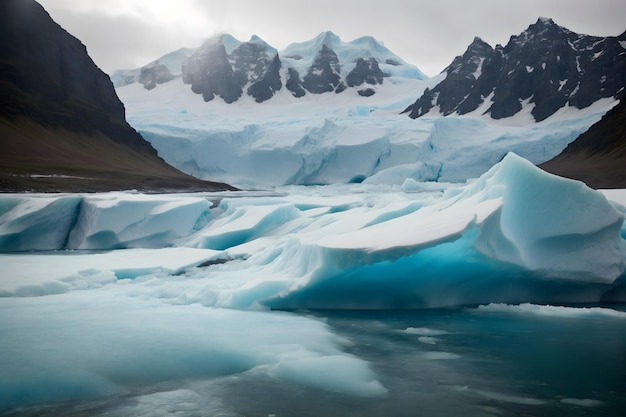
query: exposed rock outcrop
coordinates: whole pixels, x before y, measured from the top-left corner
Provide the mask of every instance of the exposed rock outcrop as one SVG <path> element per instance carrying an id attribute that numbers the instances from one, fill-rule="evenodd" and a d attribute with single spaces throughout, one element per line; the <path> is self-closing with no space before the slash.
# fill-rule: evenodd
<path id="1" fill-rule="evenodd" d="M 126 122 L 124 106 L 118 98 L 109 77 L 97 67 L 88 55 L 84 45 L 53 21 L 45 10 L 33 0 L 2 0 L 0 4 L 0 190 L 11 191 L 33 190 L 44 191 L 103 191 L 117 189 L 229 189 L 227 185 L 208 183 L 188 176 L 166 164 L 151 146 Z M 146 81 L 150 83 L 150 76 L 146 73 Z"/>
<path id="2" fill-rule="evenodd" d="M 205 101 L 211 101 L 217 96 L 221 97 L 226 103 L 231 103 L 239 99 L 242 95 L 246 86 L 248 86 L 246 92 L 258 102 L 262 102 L 272 97 L 274 92 L 282 87 L 279 71 L 281 66 L 277 53 L 264 42 L 259 39 L 253 41 L 241 43 L 231 51 L 227 51 L 225 43 L 238 42 L 232 38 L 224 39 L 229 35 L 223 35 L 206 41 L 183 65 L 182 70 L 183 82 L 191 85 L 192 91 L 198 94 L 202 94 Z"/>
<path id="3" fill-rule="evenodd" d="M 480 109 L 495 120 L 510 117 L 518 113 L 524 105 L 533 105 L 531 113 L 536 122 L 544 120 L 566 105 L 582 109 L 603 98 L 616 97 L 622 93 L 626 82 L 626 32 L 616 37 L 601 37 L 577 34 L 556 24 L 551 19 L 541 18 L 519 35 L 511 37 L 506 46 L 498 45 L 494 48 L 478 38 L 474 39 L 463 55 L 456 57 L 446 70 L 446 78 L 433 88 L 427 90 L 406 110 L 413 119 L 434 111 L 444 116 L 452 114 L 463 115 Z"/>

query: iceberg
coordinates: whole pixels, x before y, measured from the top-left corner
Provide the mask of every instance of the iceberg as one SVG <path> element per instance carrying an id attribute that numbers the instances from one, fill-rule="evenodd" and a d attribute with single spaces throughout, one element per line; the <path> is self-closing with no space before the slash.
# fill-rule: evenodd
<path id="1" fill-rule="evenodd" d="M 4 334 L 0 350 L 0 408 L 87 398 L 137 398 L 122 405 L 129 408 L 195 398 L 194 387 L 205 386 L 200 392 L 213 392 L 212 386 L 286 384 L 309 393 L 366 398 L 394 398 L 394 378 L 382 378 L 370 363 L 381 351 L 362 356 L 349 338 L 341 336 L 312 309 L 421 309 L 458 306 L 473 307 L 455 310 L 480 318 L 517 314 L 623 322 L 624 314 L 607 308 L 573 309 L 564 304 L 626 302 L 624 219 L 626 191 L 601 192 L 587 188 L 584 184 L 547 174 L 516 154 L 509 154 L 484 175 L 465 184 L 421 183 L 414 180 L 401 186 L 361 183 L 205 194 L 140 195 L 133 192 L 77 195 L 9 194 L 0 195 L 0 333 Z M 457 332 L 440 321 L 414 321 L 376 331 L 405 341 L 424 370 L 468 360 L 467 352 L 452 348 Z M 525 397 L 509 389 L 491 397 L 499 401 Z M 496 390 L 476 387 L 472 392 L 481 398 Z M 224 408 L 219 396 L 206 400 L 213 407 Z M 573 391 L 562 398 L 587 398 Z"/>
<path id="2" fill-rule="evenodd" d="M 107 193 L 94 195 L 37 195 L 19 194 L 7 195 L 0 199 L 0 252 L 16 252 L 40 250 L 78 249 L 85 250 L 106 250 L 128 248 L 157 248 L 173 246 L 177 239 L 190 235 L 204 226 L 208 220 L 212 203 L 206 197 L 190 197 L 182 199 L 176 196 L 148 195 L 125 193 Z"/>
<path id="3" fill-rule="evenodd" d="M 180 274 L 176 281 L 167 279 L 162 282 L 175 302 L 198 303 L 211 307 L 292 309 L 311 308 L 419 308 L 489 303 L 597 302 L 622 299 L 625 264 L 624 219 L 623 207 L 579 182 L 547 174 L 512 152 L 480 178 L 462 186 L 417 187 L 415 192 L 369 184 L 335 187 L 294 188 L 267 194 L 226 193 L 211 197 L 220 201 L 215 205 L 205 196 L 148 196 L 122 193 L 79 196 L 5 196 L 1 241 L 5 252 L 14 250 L 12 244 L 19 235 L 19 250 L 115 250 L 167 248 L 160 269 L 157 258 L 129 273 L 129 278 L 152 273 Z M 44 282 L 84 282 L 90 269 L 85 265 Z M 186 250 L 191 261 L 166 267 L 169 256 L 183 258 Z M 108 276 L 118 280 L 123 274 L 111 258 Z M 206 268 L 194 268 L 209 260 L 224 263 Z M 20 288 L 13 283 L 3 291 L 13 294 Z M 188 283 L 182 295 L 175 287 L 181 282 Z M 65 292 L 56 283 L 51 292 Z M 61 217 L 58 205 L 65 208 L 66 218 Z M 35 281 L 36 291 L 47 292 Z M 86 256 L 71 258 L 88 262 Z M 43 230 L 42 238 L 32 231 Z M 22 259 L 18 256 L 5 262 Z"/>
<path id="4" fill-rule="evenodd" d="M 600 302 L 603 294 L 611 292 L 624 272 L 624 241 L 620 234 L 625 217 L 604 196 L 581 183 L 547 174 L 513 153 L 479 179 L 463 188 L 449 191 L 441 201 L 384 222 L 338 234 L 330 234 L 317 242 L 317 249 L 324 260 L 319 268 L 310 271 L 305 285 L 279 295 L 268 302 L 272 307 L 293 308 L 359 308 L 429 307 L 496 302 Z"/>

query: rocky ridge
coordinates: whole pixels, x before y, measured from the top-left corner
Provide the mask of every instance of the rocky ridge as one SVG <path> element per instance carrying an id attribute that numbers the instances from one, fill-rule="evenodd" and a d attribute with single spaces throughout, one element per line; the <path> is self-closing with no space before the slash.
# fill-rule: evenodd
<path id="1" fill-rule="evenodd" d="M 616 37 L 601 37 L 578 34 L 558 25 L 551 19 L 541 18 L 519 35 L 512 36 L 506 46 L 496 45 L 495 49 L 479 38 L 474 39 L 462 56 L 457 56 L 445 70 L 446 78 L 434 87 L 426 90 L 406 111 L 413 119 L 429 114 L 449 115 L 454 114 L 463 115 L 477 110 L 497 120 L 515 115 L 527 104 L 532 105 L 531 114 L 537 122 L 543 121 L 565 106 L 571 106 L 582 109 L 603 98 L 618 98 L 623 94 L 626 83 L 626 32 Z"/>
<path id="2" fill-rule="evenodd" d="M 332 32 L 324 32 L 312 40 L 289 45 L 285 50 L 280 52 L 255 35 L 248 42 L 241 42 L 229 35 L 222 34 L 207 40 L 199 48 L 185 50 L 189 53 L 178 53 L 178 61 L 170 59 L 168 64 L 164 63 L 174 52 L 156 60 L 139 69 L 117 71 L 111 76 L 115 86 L 120 87 L 137 82 L 150 89 L 180 76 L 193 92 L 202 95 L 205 102 L 219 97 L 227 103 L 232 103 L 240 99 L 245 93 L 259 103 L 267 101 L 283 88 L 287 89 L 293 97 L 299 98 L 308 94 L 341 93 L 353 87 L 362 96 L 370 96 L 376 93 L 376 86 L 383 84 L 385 79 L 402 71 L 404 77 L 422 79 L 426 78 L 418 69 L 406 63 L 373 38 L 365 37 L 349 42 L 344 42 Z"/>

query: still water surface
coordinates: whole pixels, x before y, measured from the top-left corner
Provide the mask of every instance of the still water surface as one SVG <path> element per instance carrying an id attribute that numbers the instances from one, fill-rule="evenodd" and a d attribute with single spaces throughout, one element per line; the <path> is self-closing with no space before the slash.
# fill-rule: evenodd
<path id="1" fill-rule="evenodd" d="M 295 312 L 325 321 L 339 335 L 347 340 L 346 350 L 357 357 L 367 360 L 388 392 L 383 398 L 364 398 L 335 393 L 273 379 L 262 373 L 253 372 L 207 379 L 199 378 L 165 382 L 150 386 L 139 386 L 125 394 L 102 398 L 23 406 L 0 412 L 2 416 L 60 415 L 73 416 L 412 416 L 623 416 L 626 409 L 626 315 L 589 314 L 581 315 L 569 309 L 541 315 L 514 308 L 493 309 L 455 308 L 451 309 L 400 311 L 317 311 Z M 626 312 L 626 305 L 610 305 L 610 309 Z"/>

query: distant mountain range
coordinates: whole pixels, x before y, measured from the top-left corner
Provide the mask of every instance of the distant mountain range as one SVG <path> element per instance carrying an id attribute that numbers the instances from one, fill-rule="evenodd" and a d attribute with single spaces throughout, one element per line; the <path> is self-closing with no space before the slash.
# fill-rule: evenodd
<path id="1" fill-rule="evenodd" d="M 84 45 L 53 21 L 45 10 L 33 0 L 1 0 L 0 5 L 0 191 L 103 191 L 119 189 L 166 190 L 186 189 L 205 190 L 228 189 L 226 185 L 208 183 L 189 176 L 166 164 L 151 146 L 125 121 L 125 109 L 118 97 L 108 76 L 99 69 L 88 56 Z"/>
<path id="2" fill-rule="evenodd" d="M 536 122 L 546 119 L 565 106 L 584 108 L 602 98 L 617 98 L 623 94 L 626 83 L 626 32 L 616 37 L 601 37 L 578 34 L 558 25 L 550 18 L 540 18 L 521 33 L 511 37 L 507 45 L 492 47 L 478 37 L 443 71 L 446 77 L 433 87 L 428 89 L 404 111 L 414 118 L 430 115 L 463 115 L 476 112 L 498 119 L 514 116 L 525 106 L 532 106 L 531 113 Z M 296 98 L 307 94 L 340 93 L 349 88 L 357 88 L 359 95 L 372 96 L 388 76 L 400 74 L 406 78 L 427 79 L 419 69 L 408 64 L 372 37 L 364 37 L 346 43 L 331 32 L 324 32 L 310 41 L 292 44 L 280 52 L 255 35 L 245 43 L 225 34 L 211 38 L 198 48 L 187 48 L 172 52 L 138 69 L 117 71 L 111 76 L 115 86 L 119 87 L 137 82 L 150 89 L 179 77 L 207 102 L 219 96 L 227 103 L 235 102 L 245 93 L 260 103 L 268 100 L 284 87 Z"/>
<path id="3" fill-rule="evenodd" d="M 299 98 L 309 94 L 317 95 L 332 92 L 339 94 L 349 89 L 356 89 L 361 96 L 370 96 L 376 93 L 376 87 L 384 83 L 385 78 L 400 75 L 406 78 L 423 79 L 427 78 L 419 69 L 407 63 L 374 38 L 367 36 L 345 43 L 333 32 L 323 32 L 312 40 L 301 43 L 293 43 L 280 53 L 257 36 L 253 36 L 248 42 L 242 42 L 227 34 L 219 35 L 208 40 L 196 49 L 185 48 L 168 54 L 138 69 L 116 71 L 111 75 L 116 88 L 138 82 L 149 90 L 180 77 L 194 93 L 199 94 L 208 102 L 219 96 L 225 103 L 233 103 L 246 94 L 259 103 L 267 101 L 283 88 L 287 89 L 293 97 Z"/>
<path id="4" fill-rule="evenodd" d="M 626 32 L 616 37 L 601 37 L 578 34 L 558 25 L 551 19 L 541 18 L 518 36 L 512 36 L 506 46 L 497 45 L 494 49 L 479 38 L 475 38 L 463 55 L 459 56 L 444 70 L 446 78 L 432 88 L 428 88 L 406 111 L 413 118 L 429 115 L 463 115 L 474 112 L 487 115 L 494 119 L 509 118 L 521 111 L 524 106 L 532 106 L 531 114 L 536 122 L 543 121 L 565 106 L 582 109 L 603 98 L 617 98 L 623 94 L 626 83 Z"/>
<path id="5" fill-rule="evenodd" d="M 546 18 L 540 18 L 519 35 L 512 36 L 507 45 L 492 47 L 478 38 L 439 75 L 430 79 L 376 40 L 366 36 L 347 43 L 331 32 L 324 32 L 308 42 L 293 43 L 280 52 L 256 36 L 244 43 L 227 34 L 211 38 L 198 48 L 179 49 L 140 68 L 115 72 L 111 77 L 129 112 L 129 119 L 169 163 L 195 176 L 233 182 L 242 186 L 269 186 L 289 184 L 322 184 L 353 181 L 402 183 L 405 178 L 421 181 L 462 181 L 482 174 L 511 150 L 539 165 L 552 158 L 596 121 L 622 97 L 626 83 L 626 35 L 601 37 L 577 34 Z M 245 107 L 228 105 L 249 101 Z"/>

